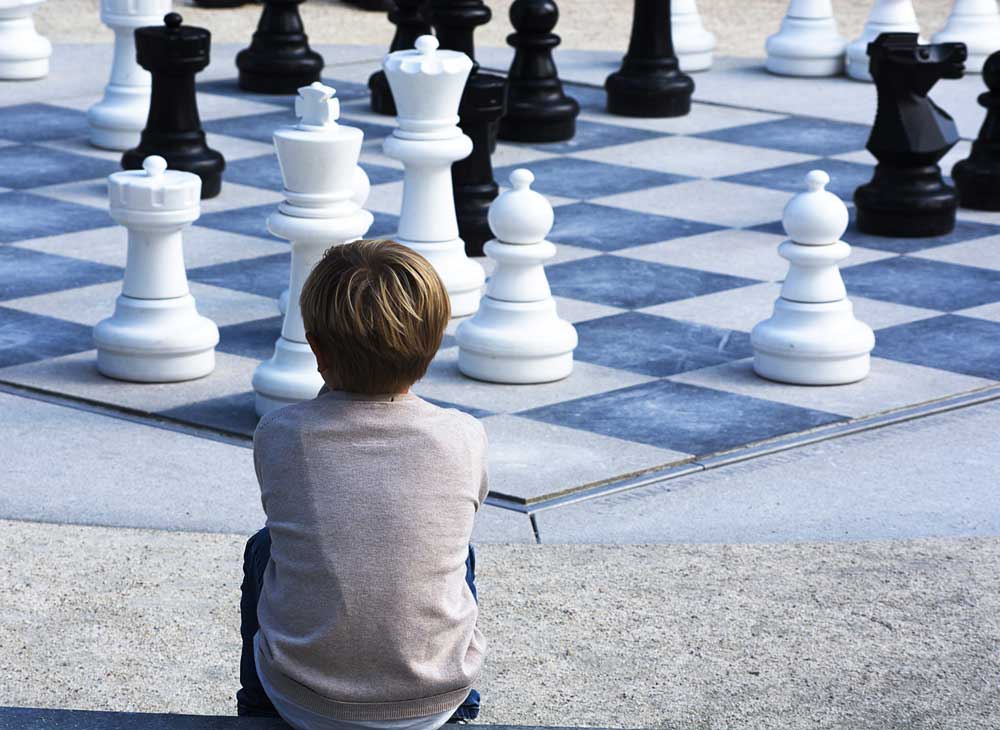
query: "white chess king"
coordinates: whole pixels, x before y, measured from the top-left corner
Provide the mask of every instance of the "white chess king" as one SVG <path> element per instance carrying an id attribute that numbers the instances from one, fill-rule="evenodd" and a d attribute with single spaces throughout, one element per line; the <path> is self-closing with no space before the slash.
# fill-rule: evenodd
<path id="1" fill-rule="evenodd" d="M 201 179 L 192 173 L 169 170 L 163 157 L 151 156 L 144 160 L 143 169 L 118 172 L 108 177 L 110 216 L 128 229 L 128 251 L 122 293 L 117 300 L 114 314 L 97 325 L 94 331 L 98 370 L 109 377 L 137 382 L 174 382 L 203 377 L 212 372 L 215 365 L 214 349 L 219 339 L 218 329 L 212 321 L 200 315 L 189 290 L 183 257 L 182 230 L 199 217 Z"/>
<path id="2" fill-rule="evenodd" d="M 781 382 L 806 385 L 830 385 L 851 383 L 866 378 L 870 368 L 870 353 L 876 343 L 871 328 L 856 319 L 837 264 L 849 256 L 851 247 L 840 239 L 848 227 L 848 209 L 838 197 L 824 189 L 830 177 L 819 169 L 806 175 L 807 191 L 792 198 L 784 209 L 783 225 L 790 239 L 779 245 L 779 254 L 791 263 L 772 317 L 755 326 L 751 334 L 755 371 L 765 378 Z"/>
<path id="3" fill-rule="evenodd" d="M 25 80 L 45 77 L 49 71 L 49 60 L 52 53 L 51 42 L 37 32 L 31 15 L 44 0 L 0 0 L 0 80 Z"/>

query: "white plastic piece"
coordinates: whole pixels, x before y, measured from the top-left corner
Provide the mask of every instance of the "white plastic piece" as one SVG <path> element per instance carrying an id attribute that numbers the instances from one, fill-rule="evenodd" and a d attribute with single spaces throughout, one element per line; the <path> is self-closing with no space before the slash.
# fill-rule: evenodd
<path id="1" fill-rule="evenodd" d="M 159 24 L 171 8 L 171 0 L 101 0 L 101 21 L 114 32 L 114 53 L 110 77 L 102 99 L 88 110 L 87 117 L 90 133 L 90 144 L 100 148 L 122 151 L 137 147 L 148 116 L 151 91 L 151 75 L 137 63 L 134 33 L 136 28 Z"/>
<path id="2" fill-rule="evenodd" d="M 215 323 L 197 313 L 194 297 L 190 295 L 183 258 L 182 231 L 199 217 L 201 182 L 199 176 L 186 172 L 169 170 L 163 157 L 151 156 L 144 159 L 143 170 L 116 172 L 108 180 L 110 212 L 113 219 L 128 228 L 128 251 L 122 293 L 117 300 L 114 314 L 96 325 L 94 332 L 98 371 L 115 379 L 142 382 L 176 382 L 206 376 L 215 369 L 214 349 L 220 337 Z"/>
<path id="3" fill-rule="evenodd" d="M 713 61 L 713 53 L 716 47 L 716 35 L 705 29 L 695 0 L 673 0 L 671 7 L 671 34 L 675 53 L 679 62 L 680 70 L 684 72 L 695 72 L 709 69 Z"/>
<path id="4" fill-rule="evenodd" d="M 875 0 L 872 10 L 860 36 L 848 45 L 846 51 L 846 73 L 856 80 L 872 82 L 869 70 L 868 44 L 876 39 L 880 34 L 888 32 L 902 32 L 919 33 L 920 31 L 912 0 Z"/>
<path id="5" fill-rule="evenodd" d="M 44 0 L 0 0 L 0 80 L 26 80 L 46 77 L 49 71 L 49 60 L 52 53 L 52 46 L 48 39 L 38 34 L 31 15 Z"/>
<path id="6" fill-rule="evenodd" d="M 417 40 L 415 50 L 397 51 L 386 56 L 383 65 L 398 111 L 397 128 L 383 143 L 385 154 L 402 162 L 405 168 L 402 205 L 397 240 L 427 258 L 440 276 L 449 295 L 453 317 L 472 315 L 478 308 L 485 276 L 482 266 L 465 255 L 464 243 L 459 236 L 453 193 L 451 163 L 469 156 L 473 142 L 458 129 L 458 106 L 473 63 L 465 54 L 453 51 L 439 51 L 436 37 L 425 35 Z"/>
<path id="7" fill-rule="evenodd" d="M 751 334 L 755 372 L 765 378 L 781 382 L 805 385 L 834 385 L 855 382 L 866 377 L 870 369 L 870 353 L 876 343 L 871 328 L 854 318 L 852 303 L 847 298 L 838 263 L 849 256 L 851 247 L 840 239 L 848 225 L 847 209 L 839 198 L 824 189 L 830 177 L 820 169 L 806 175 L 807 192 L 798 194 L 790 200 L 784 211 L 783 224 L 790 239 L 779 245 L 779 254 L 790 262 L 789 271 L 771 317 L 755 326 Z"/>
<path id="8" fill-rule="evenodd" d="M 996 0 L 955 0 L 952 10 L 944 27 L 931 38 L 933 43 L 962 42 L 966 44 L 968 55 L 965 65 L 965 71 L 972 73 L 981 73 L 983 65 L 988 56 L 1000 48 L 1000 13 Z"/>
<path id="9" fill-rule="evenodd" d="M 578 342 L 577 333 L 571 324 L 559 318 L 542 264 L 556 254 L 555 245 L 546 240 L 554 220 L 552 207 L 544 197 L 529 188 L 534 177 L 527 169 L 517 169 L 509 176 L 513 189 L 498 196 L 490 207 L 488 218 L 491 229 L 496 238 L 486 243 L 483 251 L 497 264 L 476 315 L 458 326 L 456 337 L 459 347 L 458 367 L 463 374 L 476 379 L 497 383 L 522 384 L 546 383 L 570 376 L 573 366 L 573 352 Z"/>
<path id="10" fill-rule="evenodd" d="M 340 108 L 333 89 L 317 82 L 300 89 L 295 111 L 301 116 L 298 125 L 279 128 L 273 136 L 283 180 L 285 200 L 268 219 L 268 228 L 275 235 L 291 242 L 291 265 L 288 297 L 281 335 L 275 345 L 274 356 L 257 367 L 252 382 L 256 395 L 256 412 L 262 416 L 277 408 L 315 397 L 323 384 L 315 359 L 307 342 L 299 302 L 303 284 L 327 248 L 362 237 L 374 221 L 372 214 L 361 208 L 355 197 L 355 173 L 363 139 L 361 130 L 336 123 Z"/>
<path id="11" fill-rule="evenodd" d="M 844 71 L 844 54 L 847 42 L 839 33 L 830 0 L 791 0 L 778 32 L 767 39 L 765 68 L 773 74 L 802 77 L 836 76 Z"/>

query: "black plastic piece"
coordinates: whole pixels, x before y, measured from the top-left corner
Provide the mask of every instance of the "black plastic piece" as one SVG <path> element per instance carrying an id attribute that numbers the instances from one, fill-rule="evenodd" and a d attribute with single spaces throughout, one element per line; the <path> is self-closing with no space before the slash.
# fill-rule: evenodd
<path id="1" fill-rule="evenodd" d="M 261 16 L 250 46 L 237 54 L 236 63 L 239 70 L 239 85 L 243 90 L 268 94 L 295 94 L 300 87 L 319 81 L 324 62 L 322 56 L 310 48 L 298 8 L 304 0 L 265 0 Z"/>
<path id="2" fill-rule="evenodd" d="M 182 17 L 175 12 L 164 16 L 164 25 L 139 28 L 134 31 L 138 63 L 152 74 L 152 88 L 149 114 L 138 147 L 124 153 L 121 162 L 123 169 L 141 169 L 143 160 L 150 155 L 159 155 L 166 159 L 169 168 L 197 174 L 202 180 L 201 198 L 211 198 L 219 195 L 225 162 L 221 153 L 208 147 L 198 112 L 195 88 L 195 75 L 210 63 L 210 33 L 206 29 L 182 25 Z"/>
<path id="3" fill-rule="evenodd" d="M 987 113 L 969 157 L 956 163 L 952 170 L 952 176 L 958 190 L 959 204 L 964 208 L 992 211 L 1000 211 L 1000 50 L 989 57 L 982 68 L 983 79 L 989 90 L 978 97 L 979 104 L 986 108 Z"/>
<path id="4" fill-rule="evenodd" d="M 868 45 L 870 71 L 876 86 L 878 101 L 876 118 L 866 147 L 878 160 L 872 181 L 859 187 L 854 194 L 858 229 L 869 234 L 894 237 L 925 237 L 943 235 L 954 229 L 958 196 L 955 189 L 944 183 L 938 162 L 958 141 L 959 135 L 953 118 L 927 97 L 929 90 L 942 78 L 958 79 L 962 76 L 967 53 L 963 43 L 920 45 L 917 33 L 884 33 Z"/>
<path id="5" fill-rule="evenodd" d="M 390 52 L 412 49 L 416 41 L 421 35 L 430 34 L 432 29 L 426 18 L 426 0 L 396 0 L 394 9 L 389 11 L 387 19 L 397 26 L 390 48 Z M 376 113 L 395 116 L 397 112 L 389 84 L 384 72 L 381 69 L 371 75 L 368 82 L 372 110 Z"/>

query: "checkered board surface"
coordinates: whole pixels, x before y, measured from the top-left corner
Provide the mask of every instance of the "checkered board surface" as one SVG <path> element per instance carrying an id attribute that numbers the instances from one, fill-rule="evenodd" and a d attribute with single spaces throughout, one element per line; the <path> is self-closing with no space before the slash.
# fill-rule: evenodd
<path id="1" fill-rule="evenodd" d="M 830 189 L 849 203 L 854 187 L 870 178 L 872 160 L 864 150 L 867 126 L 696 103 L 688 118 L 634 121 L 606 115 L 600 89 L 567 86 L 583 107 L 575 140 L 538 146 L 501 143 L 493 159 L 499 181 L 520 165 L 535 172 L 536 186 L 555 205 L 557 257 L 546 269 L 562 315 L 575 323 L 580 339 L 574 375 L 563 382 L 537 386 L 500 386 L 467 380 L 457 372 L 454 326 L 418 392 L 429 399 L 468 411 L 484 421 L 492 441 L 495 492 L 526 500 L 787 434 L 985 387 L 1000 381 L 1000 216 L 963 211 L 954 233 L 935 239 L 890 239 L 862 235 L 852 226 L 844 237 L 854 249 L 842 272 L 859 316 L 877 330 L 872 375 L 860 384 L 825 388 L 795 387 L 760 381 L 751 372 L 749 330 L 770 313 L 787 266 L 775 251 L 782 239 L 781 208 L 811 168 L 823 168 L 833 177 Z M 292 121 L 289 99 L 242 94 L 231 80 L 200 83 L 198 96 L 210 143 L 228 158 L 222 196 L 203 202 L 202 216 L 185 235 L 188 276 L 200 310 L 221 327 L 217 372 L 207 378 L 177 385 L 138 385 L 105 380 L 95 371 L 91 327 L 112 311 L 125 264 L 125 232 L 107 216 L 105 177 L 118 169 L 117 156 L 87 146 L 84 105 L 56 101 L 0 107 L 0 380 L 249 435 L 255 424 L 250 378 L 258 362 L 270 356 L 282 322 L 274 300 L 288 283 L 289 247 L 267 233 L 264 222 L 279 201 L 282 185 L 270 138 L 275 127 Z M 342 122 L 362 128 L 366 139 L 361 161 L 373 184 L 368 206 L 376 216 L 369 236 L 391 236 L 397 227 L 402 174 L 399 164 L 381 154 L 381 139 L 392 131 L 394 120 L 369 113 L 364 84 L 332 77 L 342 103 Z"/>

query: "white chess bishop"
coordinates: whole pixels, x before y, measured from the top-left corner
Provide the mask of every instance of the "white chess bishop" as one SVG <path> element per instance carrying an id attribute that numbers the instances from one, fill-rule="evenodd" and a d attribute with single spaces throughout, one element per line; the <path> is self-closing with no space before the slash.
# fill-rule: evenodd
<path id="1" fill-rule="evenodd" d="M 398 111 L 396 131 L 383 142 L 385 154 L 404 163 L 403 197 L 397 241 L 413 249 L 428 259 L 442 279 L 449 296 L 453 317 L 466 316 L 477 311 L 485 278 L 483 267 L 466 256 L 464 243 L 459 236 L 452 186 L 451 164 L 471 154 L 472 142 L 458 127 L 458 108 L 472 64 L 468 56 L 457 51 L 438 50 L 438 40 L 432 35 L 418 37 L 415 49 L 394 52 L 386 56 L 383 65 Z"/>
<path id="2" fill-rule="evenodd" d="M 972 73 L 980 73 L 987 57 L 1000 48 L 1000 13 L 996 0 L 955 0 L 952 10 L 943 29 L 932 37 L 933 43 L 961 42 L 966 44 L 968 55 L 965 65 L 965 71 Z"/>
<path id="3" fill-rule="evenodd" d="M 45 0 L 0 0 L 0 80 L 25 80 L 45 77 L 49 71 L 49 60 L 52 53 L 51 43 L 37 32 L 31 15 Z"/>
<path id="4" fill-rule="evenodd" d="M 705 29 L 695 0 L 674 0 L 671 4 L 671 35 L 675 53 L 678 59 L 680 70 L 684 72 L 695 72 L 709 69 L 713 61 L 713 53 L 716 47 L 716 35 Z"/>
<path id="5" fill-rule="evenodd" d="M 489 207 L 488 221 L 495 238 L 484 245 L 484 253 L 497 263 L 476 316 L 459 324 L 456 335 L 459 348 L 458 367 L 463 374 L 476 379 L 497 383 L 520 384 L 544 383 L 562 379 L 570 375 L 573 368 L 573 352 L 578 342 L 576 330 L 571 324 L 559 318 L 542 264 L 556 254 L 555 246 L 546 239 L 554 220 L 552 207 L 542 195 L 529 189 L 534 177 L 528 169 L 517 169 L 510 176 L 512 189 L 499 195 Z"/>
<path id="6" fill-rule="evenodd" d="M 860 36 L 848 45 L 846 51 L 846 73 L 852 78 L 863 81 L 872 81 L 869 69 L 868 44 L 876 39 L 881 33 L 894 32 L 902 32 L 919 33 L 920 31 L 912 0 L 876 0 Z"/>
<path id="7" fill-rule="evenodd" d="M 170 12 L 172 0 L 101 0 L 101 21 L 114 32 L 114 52 L 110 78 L 102 99 L 88 110 L 87 117 L 91 144 L 101 148 L 123 151 L 136 147 L 148 116 L 151 91 L 151 75 L 137 63 L 134 33 L 136 28 L 161 24 L 165 14 Z"/>
<path id="8" fill-rule="evenodd" d="M 209 375 L 215 367 L 215 347 L 220 339 L 216 324 L 199 314 L 189 290 L 183 256 L 182 231 L 200 216 L 201 179 L 196 174 L 168 169 L 163 157 L 151 156 L 144 160 L 143 169 L 117 172 L 108 177 L 110 216 L 128 229 L 128 248 L 122 293 L 117 299 L 114 314 L 97 325 L 94 331 L 98 370 L 109 377 L 136 382 L 173 382 L 193 379 Z"/>
<path id="9" fill-rule="evenodd" d="M 854 318 L 852 302 L 848 299 L 838 264 L 850 255 L 850 246 L 840 239 L 847 227 L 849 218 L 847 208 L 837 196 L 824 189 L 830 178 L 822 170 L 814 170 L 806 176 L 807 191 L 792 198 L 784 209 L 783 226 L 790 239 L 779 245 L 779 254 L 791 263 L 772 316 L 754 327 L 751 334 L 755 371 L 765 378 L 781 382 L 806 385 L 830 385 L 851 383 L 866 378 L 870 368 L 870 353 L 876 343 L 871 328 Z"/>
<path id="10" fill-rule="evenodd" d="M 779 31 L 767 39 L 765 68 L 773 74 L 802 77 L 836 76 L 844 71 L 844 54 L 847 41 L 839 34 L 833 12 L 831 0 L 790 0 L 789 7 L 782 21 Z"/>
<path id="11" fill-rule="evenodd" d="M 314 356 L 306 340 L 299 300 L 303 284 L 326 249 L 362 237 L 374 221 L 372 214 L 361 207 L 355 198 L 356 170 L 363 139 L 361 129 L 338 124 L 339 102 L 334 96 L 335 90 L 317 82 L 299 89 L 294 108 L 300 119 L 299 124 L 278 129 L 273 136 L 284 185 L 285 200 L 268 219 L 268 228 L 275 235 L 291 242 L 291 263 L 288 302 L 284 317 L 281 336 L 276 343 L 273 358 L 258 365 L 253 377 L 257 413 L 262 416 L 279 407 L 315 397 L 323 384 Z"/>

